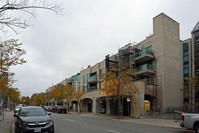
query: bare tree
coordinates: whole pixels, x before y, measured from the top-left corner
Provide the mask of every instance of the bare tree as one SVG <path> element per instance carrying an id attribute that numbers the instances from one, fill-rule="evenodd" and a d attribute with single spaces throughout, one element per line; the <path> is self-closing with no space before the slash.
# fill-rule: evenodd
<path id="1" fill-rule="evenodd" d="M 21 17 L 11 16 L 13 15 L 11 15 L 13 11 L 19 11 L 23 13 L 28 14 L 35 17 L 36 15 L 36 9 L 44 9 L 52 11 L 61 16 L 63 8 L 61 8 L 62 6 L 62 4 L 56 3 L 49 3 L 48 0 L 0 0 L 0 30 L 5 34 L 7 31 L 7 29 L 11 29 L 12 30 L 16 33 L 18 33 L 16 30 L 16 28 L 22 28 L 24 29 L 28 27 L 29 25 L 27 21 Z"/>

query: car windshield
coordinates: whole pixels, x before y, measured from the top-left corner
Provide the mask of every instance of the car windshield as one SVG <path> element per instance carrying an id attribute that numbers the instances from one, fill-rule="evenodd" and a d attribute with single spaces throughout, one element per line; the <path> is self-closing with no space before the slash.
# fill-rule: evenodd
<path id="1" fill-rule="evenodd" d="M 62 106 L 57 106 L 57 108 L 65 108 Z"/>
<path id="2" fill-rule="evenodd" d="M 22 108 L 20 112 L 20 116 L 26 117 L 37 116 L 45 116 L 46 115 L 45 111 L 41 108 Z"/>

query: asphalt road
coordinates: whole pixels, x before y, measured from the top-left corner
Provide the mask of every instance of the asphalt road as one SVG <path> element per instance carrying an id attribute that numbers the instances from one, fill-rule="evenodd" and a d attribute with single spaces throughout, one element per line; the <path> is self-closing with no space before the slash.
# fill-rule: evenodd
<path id="1" fill-rule="evenodd" d="M 130 122 L 126 122 L 118 120 L 110 120 L 102 118 L 95 118 L 75 115 L 65 114 L 56 114 L 54 113 L 50 116 L 53 118 L 55 125 L 55 133 L 193 133 L 193 131 L 189 131 L 180 129 L 164 128 L 160 127 L 152 126 L 141 124 L 137 124 Z"/>

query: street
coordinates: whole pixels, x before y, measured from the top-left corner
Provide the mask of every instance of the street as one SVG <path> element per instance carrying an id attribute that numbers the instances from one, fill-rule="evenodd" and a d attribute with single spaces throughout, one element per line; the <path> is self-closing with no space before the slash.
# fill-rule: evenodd
<path id="1" fill-rule="evenodd" d="M 54 113 L 50 116 L 53 118 L 55 125 L 55 133 L 147 133 L 155 133 L 153 132 L 160 133 L 193 133 L 193 131 L 191 131 L 180 129 L 166 128 L 153 126 L 141 124 L 137 124 L 129 122 L 126 122 L 118 120 L 113 120 L 93 117 L 86 117 L 77 115 L 65 114 L 58 114 Z"/>

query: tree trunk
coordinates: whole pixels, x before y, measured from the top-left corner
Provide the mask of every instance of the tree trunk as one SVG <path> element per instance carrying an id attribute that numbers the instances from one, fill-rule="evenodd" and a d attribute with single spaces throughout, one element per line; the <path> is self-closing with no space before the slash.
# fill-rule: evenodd
<path id="1" fill-rule="evenodd" d="M 117 98 L 117 105 L 116 103 L 117 107 L 117 117 L 119 120 L 119 114 L 120 116 L 119 112 L 120 112 L 119 106 L 120 108 L 119 102 L 119 98 Z"/>

